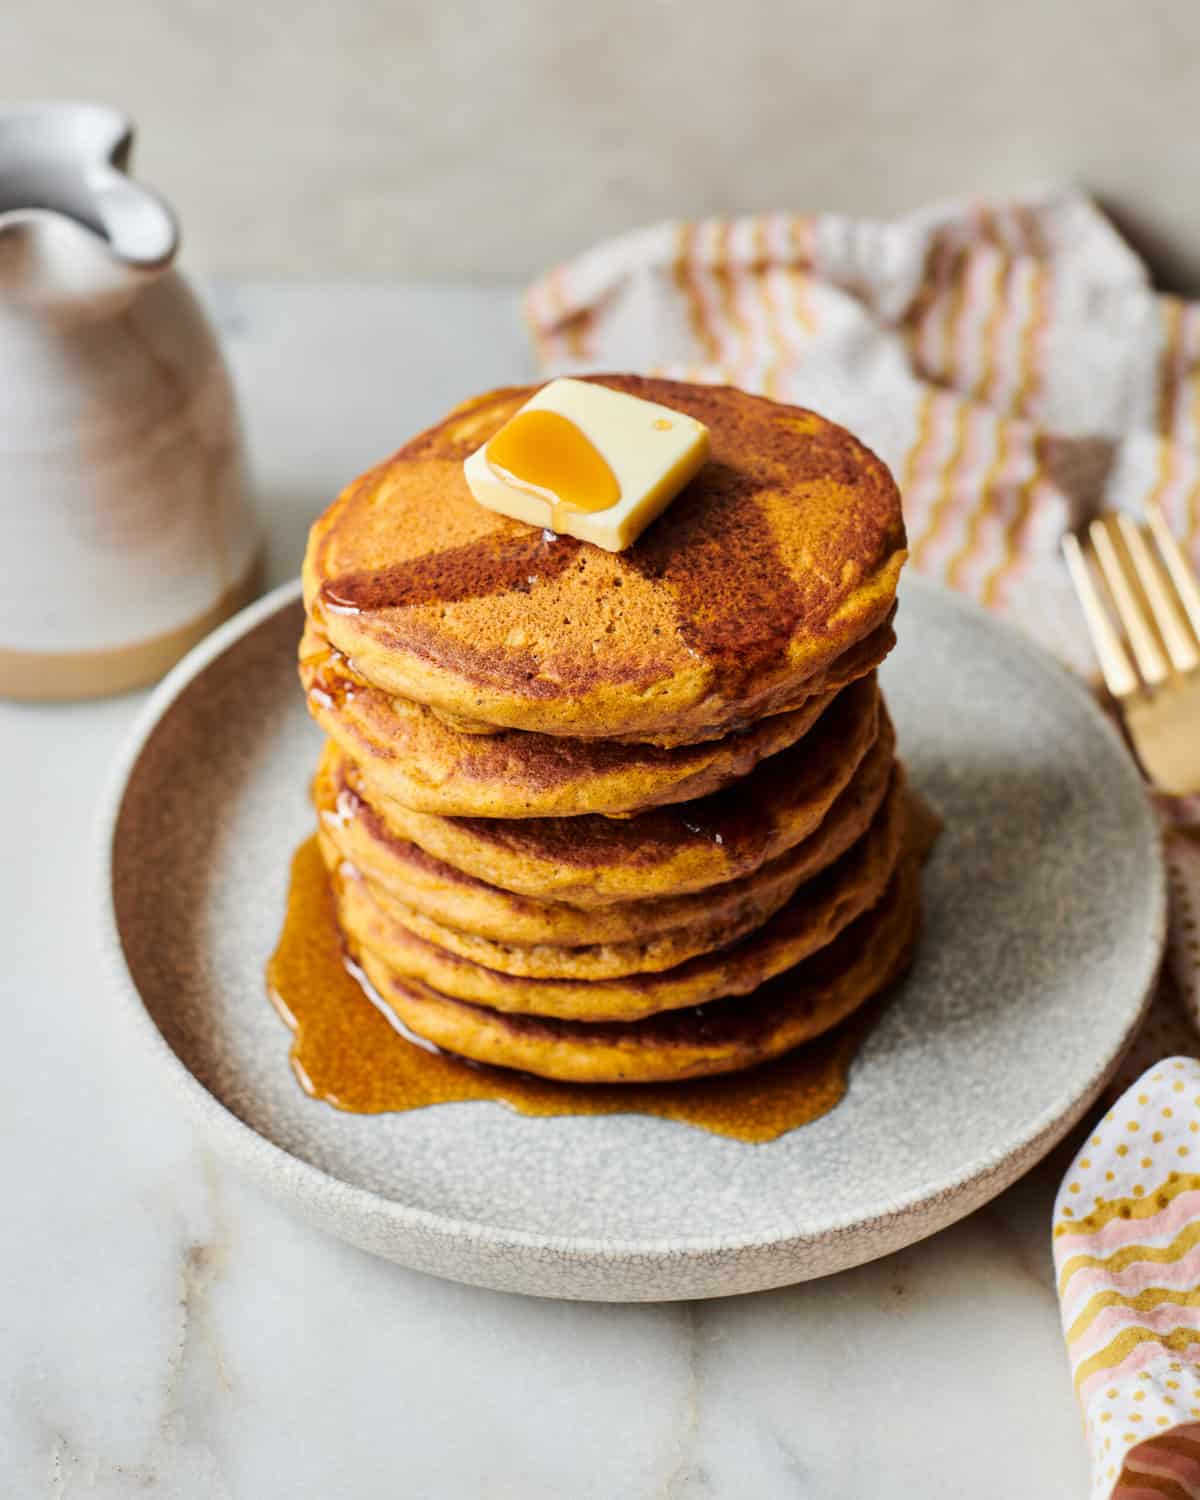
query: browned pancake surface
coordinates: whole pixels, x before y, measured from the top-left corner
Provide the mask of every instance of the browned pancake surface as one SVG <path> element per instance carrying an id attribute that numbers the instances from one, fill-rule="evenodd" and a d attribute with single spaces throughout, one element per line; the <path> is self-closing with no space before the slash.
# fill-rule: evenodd
<path id="1" fill-rule="evenodd" d="M 585 908 L 558 901 L 544 901 L 497 887 L 446 863 L 391 831 L 382 816 L 349 785 L 346 758 L 328 742 L 312 788 L 322 834 L 334 851 L 333 862 L 346 861 L 358 869 L 378 895 L 388 895 L 444 925 L 499 941 L 567 946 L 625 942 L 698 929 L 704 932 L 723 922 L 743 931 L 761 923 L 790 898 L 797 888 L 841 856 L 867 827 L 883 799 L 891 773 L 890 728 L 880 754 L 870 753 L 811 835 L 771 862 L 745 876 L 686 895 L 632 900 Z"/>
<path id="2" fill-rule="evenodd" d="M 589 1023 L 501 1013 L 445 996 L 417 981 L 381 974 L 374 979 L 381 997 L 414 1033 L 460 1056 L 545 1077 L 585 1083 L 666 1081 L 735 1071 L 778 1056 L 822 1034 L 899 979 L 911 961 L 919 926 L 919 879 L 916 859 L 904 858 L 883 899 L 846 929 L 832 944 L 749 995 L 623 1023 Z"/>
<path id="3" fill-rule="evenodd" d="M 838 862 L 804 885 L 767 923 L 741 939 L 665 968 L 655 943 L 564 949 L 489 944 L 468 935 L 431 930 L 431 925 L 381 909 L 365 882 L 343 866 L 334 871 L 333 888 L 340 927 L 368 975 L 399 973 L 421 980 L 442 993 L 504 1011 L 588 1020 L 632 1019 L 750 991 L 832 941 L 840 931 L 878 900 L 897 863 L 907 819 L 899 779 L 867 833 Z"/>
<path id="4" fill-rule="evenodd" d="M 535 388 L 496 391 L 466 403 L 348 488 L 313 527 L 304 567 L 305 603 L 324 632 L 366 678 L 386 690 L 470 721 L 576 737 L 703 737 L 791 705 L 814 677 L 889 617 L 905 544 L 899 497 L 886 467 L 848 432 L 816 415 L 735 390 L 621 375 L 588 377 L 686 412 L 710 426 L 713 459 L 632 547 L 617 555 L 495 515 L 473 501 L 461 463 L 526 401 Z"/>
<path id="5" fill-rule="evenodd" d="M 351 763 L 344 764 L 348 784 L 370 802 L 392 834 L 407 839 L 438 858 L 495 886 L 543 899 L 557 899 L 589 909 L 614 902 L 690 893 L 749 874 L 811 836 L 869 755 L 873 774 L 888 775 L 895 739 L 872 680 L 843 691 L 799 745 L 770 758 L 737 784 L 709 797 L 624 818 L 593 816 L 528 819 L 448 818 L 414 811 L 368 787 Z"/>
<path id="6" fill-rule="evenodd" d="M 742 732 L 698 743 L 672 746 L 561 738 L 516 730 L 475 735 L 453 726 L 425 706 L 369 687 L 324 646 L 310 627 L 302 646 L 300 671 L 313 717 L 356 763 L 361 776 L 378 793 L 417 811 L 443 815 L 515 818 L 623 814 L 702 797 L 747 775 L 760 761 L 802 740 L 833 699 L 833 692 L 811 695 L 797 708 L 763 718 Z"/>

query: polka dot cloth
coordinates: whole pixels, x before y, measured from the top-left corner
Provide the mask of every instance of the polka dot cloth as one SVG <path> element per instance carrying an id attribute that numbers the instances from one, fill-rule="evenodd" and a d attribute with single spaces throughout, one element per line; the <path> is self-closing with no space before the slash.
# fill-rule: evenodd
<path id="1" fill-rule="evenodd" d="M 1053 1242 L 1063 1328 L 1093 1464 L 1092 1500 L 1147 1500 L 1151 1496 L 1200 1497 L 1200 1061 L 1173 1056 L 1157 1062 L 1138 1077 L 1097 1124 L 1065 1176 L 1055 1204 Z"/>

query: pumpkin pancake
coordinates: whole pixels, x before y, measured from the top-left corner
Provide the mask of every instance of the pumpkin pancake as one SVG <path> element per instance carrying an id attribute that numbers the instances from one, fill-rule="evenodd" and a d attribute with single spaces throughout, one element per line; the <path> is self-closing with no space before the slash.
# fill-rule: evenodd
<path id="1" fill-rule="evenodd" d="M 873 680 L 860 682 L 840 694 L 801 744 L 761 763 L 751 775 L 724 791 L 684 805 L 652 810 L 624 820 L 599 816 L 518 820 L 445 818 L 414 811 L 368 787 L 353 762 L 342 760 L 347 784 L 372 804 L 393 836 L 407 839 L 433 856 L 492 885 L 540 899 L 564 901 L 588 909 L 616 903 L 692 893 L 751 873 L 811 836 L 848 785 L 869 752 L 875 769 L 890 767 L 895 745 L 891 725 L 880 719 L 880 699 Z"/>
<path id="2" fill-rule="evenodd" d="M 483 734 L 463 733 L 421 704 L 387 695 L 356 678 L 337 655 L 323 648 L 311 627 L 302 646 L 300 671 L 313 717 L 355 762 L 370 789 L 415 810 L 440 815 L 515 818 L 623 814 L 702 797 L 745 776 L 762 760 L 800 741 L 834 699 L 834 692 L 810 696 L 799 708 L 762 719 L 741 732 L 720 739 L 666 748 L 652 745 L 566 739 L 514 730 Z"/>
<path id="3" fill-rule="evenodd" d="M 718 999 L 707 1004 L 624 1023 L 596 1023 L 501 1013 L 448 997 L 423 984 L 373 966 L 366 971 L 380 997 L 413 1034 L 445 1050 L 479 1062 L 516 1069 L 539 1076 L 581 1083 L 632 1083 L 678 1080 L 735 1071 L 772 1059 L 822 1034 L 900 979 L 911 963 L 919 931 L 919 877 L 916 857 L 904 856 L 882 899 L 850 925 L 828 946 L 747 996 Z"/>
<path id="4" fill-rule="evenodd" d="M 766 924 L 740 940 L 659 970 L 645 967 L 657 961 L 664 945 L 597 945 L 593 948 L 557 949 L 544 945 L 518 950 L 455 934 L 457 951 L 436 942 L 381 909 L 364 881 L 346 865 L 334 870 L 332 884 L 339 922 L 349 945 L 372 980 L 390 972 L 417 979 L 444 994 L 502 1011 L 591 1020 L 632 1020 L 665 1010 L 692 1007 L 723 996 L 745 994 L 824 946 L 881 897 L 899 857 L 907 816 L 899 779 L 867 833 L 839 861 L 804 886 Z M 490 966 L 471 958 L 471 951 L 491 958 Z M 509 971 L 491 965 L 507 963 Z"/>
<path id="5" fill-rule="evenodd" d="M 801 702 L 832 663 L 889 619 L 906 546 L 898 492 L 884 464 L 846 431 L 813 413 L 726 388 L 611 374 L 587 379 L 682 410 L 710 427 L 712 457 L 705 467 L 631 547 L 616 554 L 497 515 L 474 501 L 461 470 L 464 459 L 500 428 L 536 388 L 499 390 L 465 403 L 343 491 L 312 528 L 303 569 L 305 606 L 315 624 L 366 680 L 393 695 L 432 706 L 454 719 L 558 736 L 683 741 L 712 737 Z"/>
<path id="6" fill-rule="evenodd" d="M 811 836 L 750 875 L 683 896 L 629 901 L 585 909 L 559 901 L 546 902 L 505 890 L 452 867 L 389 831 L 382 817 L 348 785 L 346 757 L 328 741 L 312 788 L 329 865 L 345 861 L 358 869 L 386 909 L 386 895 L 447 926 L 495 940 L 525 944 L 551 943 L 563 946 L 625 942 L 727 922 L 747 931 L 767 920 L 806 881 L 831 864 L 864 832 L 885 795 L 891 774 L 890 724 L 880 753 L 868 755 Z"/>

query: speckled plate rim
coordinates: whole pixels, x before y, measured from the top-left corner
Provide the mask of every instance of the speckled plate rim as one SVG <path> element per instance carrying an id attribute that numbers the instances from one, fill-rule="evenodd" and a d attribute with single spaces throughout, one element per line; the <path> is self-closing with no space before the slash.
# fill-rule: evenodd
<path id="1" fill-rule="evenodd" d="M 159 684 L 139 713 L 113 765 L 99 803 L 91 857 L 95 925 L 103 971 L 120 1004 L 120 1011 L 145 1056 L 174 1084 L 215 1147 L 271 1191 L 283 1194 L 311 1219 L 352 1242 L 379 1250 L 380 1228 L 419 1231 L 444 1241 L 502 1252 L 526 1250 L 614 1266 L 631 1258 L 684 1260 L 759 1251 L 782 1256 L 886 1224 L 888 1253 L 946 1227 L 984 1204 L 1036 1164 L 1077 1123 L 1111 1077 L 1149 1007 L 1166 943 L 1167 883 L 1162 831 L 1148 795 L 1140 796 L 1141 822 L 1129 835 L 1140 842 L 1157 875 L 1142 964 L 1142 982 L 1126 1028 L 1109 1057 L 1100 1060 L 1085 1085 L 1068 1088 L 1028 1124 L 1020 1139 L 971 1161 L 955 1173 L 914 1187 L 872 1215 L 845 1214 L 799 1230 L 782 1225 L 768 1233 L 666 1236 L 636 1240 L 546 1234 L 437 1214 L 356 1186 L 293 1155 L 242 1121 L 202 1085 L 162 1036 L 126 965 L 114 903 L 112 847 L 126 790 L 143 749 L 167 711 L 205 669 L 233 645 L 301 597 L 299 580 L 280 585 L 225 623 L 191 651 Z M 1127 765 L 1130 782 L 1145 788 L 1119 734 L 1082 682 L 1013 627 L 964 598 L 915 574 L 904 579 L 904 592 L 929 591 L 1037 662 L 1090 719 L 1097 736 Z M 750 1290 L 802 1279 L 794 1270 L 773 1280 L 760 1274 L 729 1291 Z M 848 1267 L 879 1251 L 841 1262 Z M 477 1279 L 451 1271 L 457 1280 Z"/>

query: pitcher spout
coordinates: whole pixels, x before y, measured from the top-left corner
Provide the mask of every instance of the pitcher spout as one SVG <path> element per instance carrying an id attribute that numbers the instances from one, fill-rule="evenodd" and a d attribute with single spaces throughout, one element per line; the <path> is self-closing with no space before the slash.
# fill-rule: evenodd
<path id="1" fill-rule="evenodd" d="M 172 211 L 161 198 L 126 175 L 133 139 L 132 122 L 114 110 L 86 103 L 42 103 L 0 111 L 0 299 L 12 307 L 85 316 L 106 314 L 168 268 L 178 248 L 178 230 Z"/>

